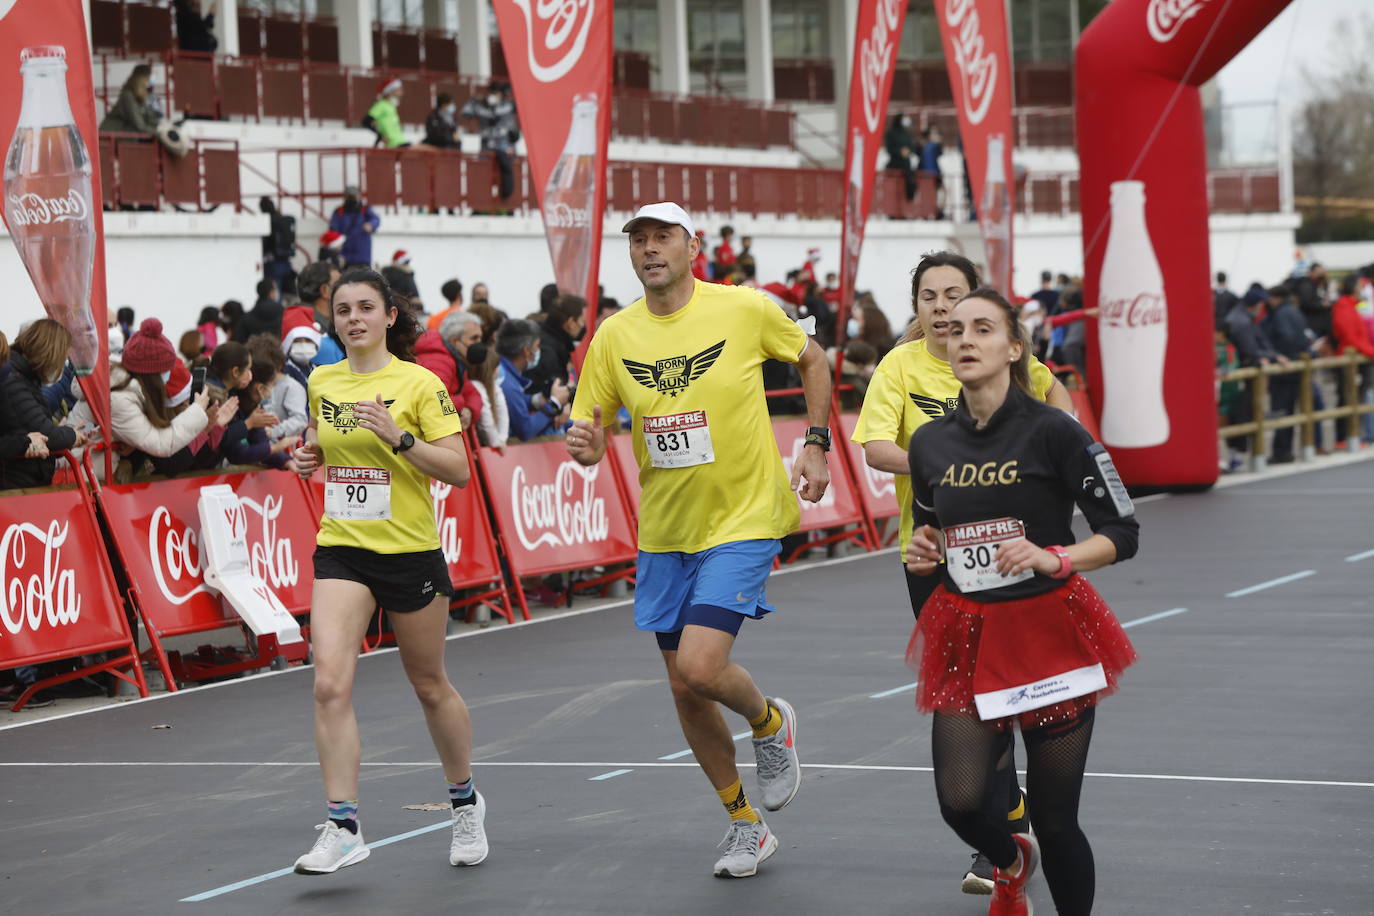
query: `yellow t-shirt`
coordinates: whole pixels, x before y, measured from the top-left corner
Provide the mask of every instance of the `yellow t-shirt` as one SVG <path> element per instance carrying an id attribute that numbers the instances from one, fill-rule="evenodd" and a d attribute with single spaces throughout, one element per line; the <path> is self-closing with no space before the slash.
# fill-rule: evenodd
<path id="1" fill-rule="evenodd" d="M 332 518 L 328 506 L 316 541 L 319 546 L 351 546 L 386 554 L 426 551 L 440 546 L 429 487 L 430 478 L 370 431 L 356 426 L 355 403 L 381 396 L 399 427 L 428 443 L 461 431 L 459 414 L 442 382 L 425 367 L 393 357 L 383 369 L 363 374 L 352 373 L 347 360 L 315 368 L 309 379 L 309 410 L 317 425 L 318 440 L 323 447 L 326 477 L 338 481 L 340 490 L 348 483 L 367 485 L 367 494 L 361 498 L 350 495 L 349 513 L 363 518 Z M 384 498 L 390 501 L 389 519 L 365 517 L 377 511 Z M 384 483 L 390 487 L 384 494 L 379 485 Z"/>
<path id="2" fill-rule="evenodd" d="M 639 548 L 647 552 L 699 552 L 727 542 L 779 538 L 798 528 L 799 510 L 781 460 L 767 410 L 760 366 L 767 359 L 796 363 L 809 342 L 806 333 L 764 294 L 748 288 L 697 282 L 689 304 L 668 317 L 655 316 L 642 298 L 604 322 L 591 342 L 571 414 L 575 420 L 591 420 L 593 405 L 601 404 L 603 423 L 611 423 L 622 405 L 632 414 L 631 433 L 642 492 L 639 519 Z"/>
<path id="3" fill-rule="evenodd" d="M 851 440 L 863 445 L 871 441 L 892 441 L 906 449 L 915 430 L 926 422 L 944 415 L 957 405 L 961 384 L 954 375 L 950 363 L 930 355 L 925 338 L 894 347 L 880 362 L 873 373 Z M 897 474 L 895 478 L 895 497 L 901 509 L 899 541 L 903 563 L 914 526 L 912 511 L 912 493 L 909 474 Z M 1043 363 L 1031 357 L 1030 378 L 1033 395 L 1043 402 L 1054 382 L 1054 377 Z"/>

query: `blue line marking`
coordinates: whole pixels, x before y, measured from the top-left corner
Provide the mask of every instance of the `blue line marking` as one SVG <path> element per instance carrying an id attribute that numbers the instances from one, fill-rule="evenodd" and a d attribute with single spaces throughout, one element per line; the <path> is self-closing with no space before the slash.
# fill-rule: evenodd
<path id="1" fill-rule="evenodd" d="M 1374 550 L 1370 550 L 1345 557 L 1345 562 L 1357 562 L 1374 556 Z"/>
<path id="2" fill-rule="evenodd" d="M 868 698 L 877 699 L 883 698 L 915 689 L 918 683 L 914 682 L 899 687 L 873 694 Z"/>
<path id="3" fill-rule="evenodd" d="M 656 758 L 661 761 L 667 761 L 674 760 L 689 756 L 693 753 L 690 749 L 686 749 Z M 732 735 L 732 739 L 737 741 L 745 737 L 752 736 L 752 730 L 748 730 L 737 734 Z"/>
<path id="4" fill-rule="evenodd" d="M 206 892 L 184 898 L 179 902 L 200 902 L 241 889 L 263 883 L 293 873 L 294 868 L 284 868 L 217 888 Z M 451 821 L 447 819 L 441 822 L 374 841 L 368 844 L 370 850 L 379 848 L 424 834 L 451 828 Z"/>
<path id="5" fill-rule="evenodd" d="M 1316 570 L 1306 570 L 1297 573 L 1260 583 L 1256 585 L 1234 591 L 1226 594 L 1226 597 L 1231 598 L 1245 596 L 1269 588 L 1311 576 L 1315 574 Z"/>
<path id="6" fill-rule="evenodd" d="M 589 781 L 601 781 L 610 779 L 615 777 L 633 772 L 633 769 L 618 769 L 589 778 Z"/>
<path id="7" fill-rule="evenodd" d="M 1132 620 L 1122 624 L 1123 628 L 1128 628 L 1166 618 L 1172 616 L 1187 612 L 1189 608 L 1177 608 L 1165 611 Z"/>

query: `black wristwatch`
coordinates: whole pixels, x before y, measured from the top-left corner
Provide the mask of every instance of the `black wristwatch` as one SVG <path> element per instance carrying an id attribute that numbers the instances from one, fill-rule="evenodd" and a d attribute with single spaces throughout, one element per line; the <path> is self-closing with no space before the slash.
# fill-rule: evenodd
<path id="1" fill-rule="evenodd" d="M 398 445 L 393 447 L 393 454 L 398 454 L 411 448 L 415 445 L 416 440 L 412 433 L 408 431 L 403 431 Z"/>
<path id="2" fill-rule="evenodd" d="M 804 441 L 804 445 L 813 445 L 817 446 L 826 452 L 830 451 L 832 446 L 831 433 L 830 429 L 826 427 L 808 427 Z"/>

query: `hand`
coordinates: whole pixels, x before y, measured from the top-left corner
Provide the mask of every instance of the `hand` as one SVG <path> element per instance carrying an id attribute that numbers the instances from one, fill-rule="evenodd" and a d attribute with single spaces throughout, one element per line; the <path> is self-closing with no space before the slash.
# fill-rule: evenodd
<path id="1" fill-rule="evenodd" d="M 1057 556 L 1023 538 L 1000 543 L 994 560 L 998 572 L 1003 575 L 1016 575 L 1029 568 L 1047 575 L 1053 575 L 1059 571 L 1061 564 Z"/>
<path id="2" fill-rule="evenodd" d="M 358 427 L 370 430 L 389 446 L 395 448 L 401 441 L 401 431 L 383 401 L 381 394 L 377 394 L 375 401 L 359 401 L 354 409 Z"/>
<path id="3" fill-rule="evenodd" d="M 561 404 L 567 406 L 569 401 L 570 389 L 565 383 L 556 380 L 551 384 L 550 396 Z"/>
<path id="4" fill-rule="evenodd" d="M 75 448 L 80 448 L 85 446 L 90 441 L 90 437 L 84 428 L 75 430 L 76 437 L 72 447 Z"/>
<path id="5" fill-rule="evenodd" d="M 324 454 L 322 446 L 317 442 L 305 442 L 292 452 L 292 460 L 295 466 L 295 472 L 303 478 L 308 479 L 323 463 Z"/>
<path id="6" fill-rule="evenodd" d="M 584 465 L 594 464 L 599 456 L 604 453 L 606 442 L 605 428 L 602 421 L 602 410 L 600 405 L 594 405 L 593 410 L 593 417 L 592 421 L 582 420 L 575 421 L 566 434 L 566 445 L 569 455 L 575 460 Z"/>
<path id="7" fill-rule="evenodd" d="M 472 417 L 473 417 L 471 409 L 467 407 L 460 408 L 460 421 L 463 429 L 470 429 L 472 425 Z"/>
<path id="8" fill-rule="evenodd" d="M 374 230 L 371 224 L 367 223 L 363 223 L 363 229 L 366 233 L 371 234 Z"/>
<path id="9" fill-rule="evenodd" d="M 26 458 L 44 458 L 48 457 L 49 453 L 47 446 L 47 436 L 39 432 L 35 431 L 28 434 L 30 443 L 25 454 Z"/>
<path id="10" fill-rule="evenodd" d="M 830 480 L 825 451 L 816 446 L 804 446 L 800 454 L 794 462 L 790 484 L 791 488 L 798 493 L 801 499 L 814 503 L 820 501 L 826 490 Z"/>
<path id="11" fill-rule="evenodd" d="M 234 419 L 238 411 L 239 403 L 237 395 L 229 398 L 216 409 L 213 415 L 213 420 L 214 424 L 221 427 L 225 427 Z"/>
<path id="12" fill-rule="evenodd" d="M 906 568 L 915 575 L 928 576 L 936 572 L 943 557 L 943 537 L 942 532 L 930 525 L 922 525 L 914 530 L 906 551 L 907 557 Z"/>
<path id="13" fill-rule="evenodd" d="M 246 424 L 249 429 L 262 428 L 266 428 L 277 425 L 280 421 L 275 415 L 258 406 L 246 420 Z"/>
<path id="14" fill-rule="evenodd" d="M 193 405 L 197 406 L 208 412 L 208 407 L 210 399 L 210 393 L 207 388 L 203 388 L 192 400 Z"/>
<path id="15" fill-rule="evenodd" d="M 1286 356 L 1282 355 L 1278 355 L 1276 358 L 1277 363 L 1281 366 L 1288 366 L 1292 363 Z"/>
<path id="16" fill-rule="evenodd" d="M 1097 318 L 1100 312 L 1100 308 L 1097 307 L 1084 308 L 1084 313 L 1086 317 Z"/>
<path id="17" fill-rule="evenodd" d="M 273 443 L 270 448 L 271 453 L 274 454 L 285 452 L 293 448 L 297 440 L 289 437 L 285 437 Z"/>

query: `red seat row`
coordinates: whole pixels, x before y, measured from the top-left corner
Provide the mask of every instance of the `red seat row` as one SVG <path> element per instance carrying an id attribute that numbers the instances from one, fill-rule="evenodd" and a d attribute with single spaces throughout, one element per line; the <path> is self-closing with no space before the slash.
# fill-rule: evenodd
<path id="1" fill-rule="evenodd" d="M 230 140 L 195 140 L 185 156 L 173 156 L 159 143 L 147 135 L 103 133 L 99 137 L 99 155 L 103 202 L 107 209 L 126 207 L 157 207 L 167 204 L 203 209 L 221 205 L 237 207 L 242 203 L 238 142 Z"/>

